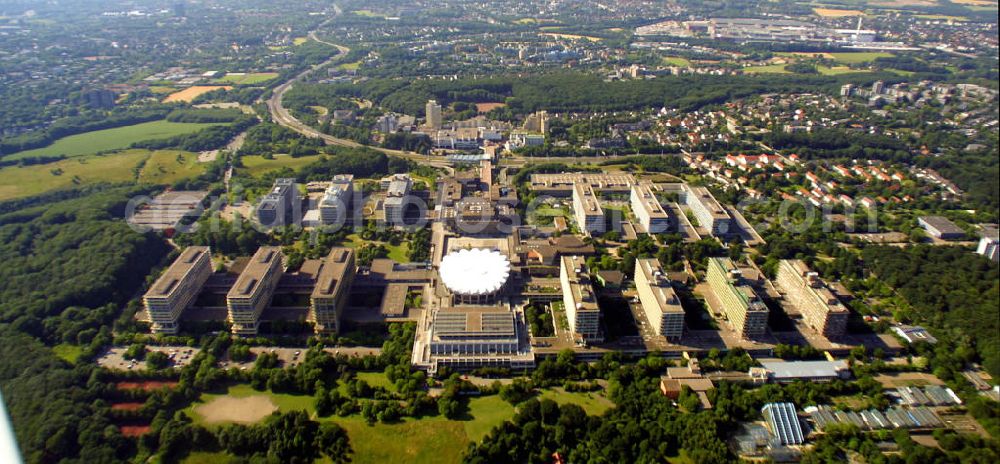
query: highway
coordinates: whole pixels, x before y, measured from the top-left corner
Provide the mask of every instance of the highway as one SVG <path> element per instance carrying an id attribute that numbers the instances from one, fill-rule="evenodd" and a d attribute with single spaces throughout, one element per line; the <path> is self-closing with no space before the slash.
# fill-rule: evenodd
<path id="1" fill-rule="evenodd" d="M 308 35 L 311 40 L 336 48 L 339 52 L 320 64 L 314 65 L 274 89 L 271 96 L 266 102 L 269 111 L 274 122 L 309 137 L 322 139 L 326 144 L 345 147 L 360 147 L 364 146 L 384 153 L 391 156 L 407 159 L 425 165 L 445 169 L 451 172 L 452 168 L 444 157 L 424 155 L 417 153 L 383 148 L 361 144 L 353 140 L 338 138 L 321 132 L 303 123 L 293 116 L 283 104 L 283 97 L 293 87 L 295 83 L 303 81 L 318 69 L 324 68 L 334 63 L 351 51 L 347 47 L 319 39 L 315 31 L 311 31 Z M 338 7 L 336 15 L 341 14 Z"/>

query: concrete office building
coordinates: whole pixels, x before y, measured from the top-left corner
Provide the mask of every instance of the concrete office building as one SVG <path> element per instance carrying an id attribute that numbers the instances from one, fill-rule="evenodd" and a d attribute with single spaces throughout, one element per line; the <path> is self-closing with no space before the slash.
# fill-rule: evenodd
<path id="1" fill-rule="evenodd" d="M 354 250 L 347 248 L 338 247 L 332 249 L 322 264 L 316 280 L 316 285 L 311 294 L 310 309 L 310 318 L 314 323 L 314 329 L 317 334 L 337 334 L 340 329 L 340 320 L 349 295 L 356 271 Z"/>
<path id="2" fill-rule="evenodd" d="M 589 235 L 595 233 L 600 234 L 606 232 L 606 224 L 603 210 L 599 203 L 593 187 L 581 183 L 574 185 L 572 193 L 574 216 L 581 231 Z"/>
<path id="3" fill-rule="evenodd" d="M 198 295 L 203 285 L 212 273 L 210 248 L 201 246 L 187 247 L 180 255 L 156 281 L 145 294 L 143 300 L 153 333 L 172 334 L 178 333 L 178 321 L 182 313 Z"/>
<path id="4" fill-rule="evenodd" d="M 710 231 L 713 236 L 728 236 L 735 232 L 732 226 L 732 218 L 712 195 L 706 187 L 696 187 L 686 186 L 682 191 L 682 200 L 685 205 L 689 207 L 697 220 L 700 226 Z"/>
<path id="5" fill-rule="evenodd" d="M 426 333 L 418 333 L 414 343 L 412 361 L 415 366 L 432 373 L 445 366 L 458 370 L 468 370 L 483 367 L 497 367 L 515 369 L 526 369 L 534 367 L 534 356 L 527 338 L 523 312 L 498 306 L 488 306 L 466 307 L 444 307 L 431 314 L 429 327 Z"/>
<path id="6" fill-rule="evenodd" d="M 762 336 L 766 332 L 769 310 L 756 294 L 750 284 L 744 280 L 741 272 L 729 258 L 709 258 L 708 267 L 706 278 L 726 317 L 738 333 L 744 338 L 751 339 Z"/>
<path id="7" fill-rule="evenodd" d="M 407 175 L 397 175 L 392 177 L 386 186 L 386 196 L 383 204 L 383 208 L 386 222 L 391 225 L 404 225 L 404 219 L 406 207 L 408 203 L 407 198 L 410 192 L 412 185 L 412 179 Z"/>
<path id="8" fill-rule="evenodd" d="M 323 225 L 343 224 L 346 220 L 353 198 L 353 175 L 347 174 L 341 174 L 334 177 L 319 203 L 320 218 Z"/>
<path id="9" fill-rule="evenodd" d="M 257 217 L 260 224 L 269 227 L 288 225 L 290 218 L 293 223 L 300 209 L 298 192 L 295 185 L 295 180 L 291 178 L 278 178 L 275 182 L 270 192 L 263 197 L 257 208 Z"/>
<path id="10" fill-rule="evenodd" d="M 631 209 L 639 221 L 639 225 L 648 233 L 653 234 L 663 233 L 669 230 L 671 226 L 671 218 L 659 201 L 648 184 L 634 184 L 631 189 L 630 197 Z"/>
<path id="11" fill-rule="evenodd" d="M 635 283 L 640 302 L 649 323 L 656 333 L 672 341 L 679 340 L 683 335 L 685 313 L 678 297 L 657 259 L 653 258 L 637 259 L 635 269 Z"/>
<path id="12" fill-rule="evenodd" d="M 437 130 L 441 128 L 443 123 L 441 114 L 442 108 L 435 100 L 429 100 L 426 104 L 425 108 L 426 118 L 426 124 L 429 128 Z"/>
<path id="13" fill-rule="evenodd" d="M 283 273 L 282 255 L 279 247 L 260 247 L 250 260 L 227 295 L 228 320 L 232 325 L 232 333 L 239 335 L 256 335 L 258 330 L 260 316 L 269 305 L 275 289 Z"/>
<path id="14" fill-rule="evenodd" d="M 563 295 L 563 300 L 571 332 L 579 335 L 584 343 L 602 341 L 599 328 L 600 310 L 592 284 L 587 271 L 584 258 L 580 256 L 563 256 L 560 261 L 560 279 Z"/>
<path id="15" fill-rule="evenodd" d="M 849 315 L 849 311 L 825 285 L 816 272 L 811 271 L 802 260 L 780 260 L 775 283 L 788 300 L 800 309 L 804 321 L 815 330 L 828 338 L 838 338 L 845 334 Z"/>

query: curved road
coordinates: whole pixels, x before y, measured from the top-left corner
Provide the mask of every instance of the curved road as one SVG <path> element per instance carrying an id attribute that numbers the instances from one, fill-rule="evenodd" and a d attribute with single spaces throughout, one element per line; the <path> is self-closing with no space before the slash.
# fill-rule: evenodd
<path id="1" fill-rule="evenodd" d="M 447 161 L 441 157 L 434 157 L 417 153 L 383 148 L 368 145 L 364 145 L 352 140 L 339 138 L 323 133 L 303 123 L 293 116 L 283 105 L 282 101 L 285 93 L 292 88 L 295 83 L 303 80 L 311 75 L 316 70 L 327 66 L 340 59 L 351 50 L 347 47 L 322 40 L 317 37 L 316 32 L 312 31 L 308 34 L 311 39 L 338 49 L 338 54 L 331 57 L 323 63 L 310 67 L 288 81 L 278 86 L 273 90 L 272 95 L 266 102 L 268 108 L 275 123 L 286 127 L 308 137 L 319 138 L 329 145 L 349 147 L 367 147 L 384 153 L 388 155 L 407 159 L 425 165 L 453 170 Z M 337 15 L 341 14 L 338 8 Z"/>

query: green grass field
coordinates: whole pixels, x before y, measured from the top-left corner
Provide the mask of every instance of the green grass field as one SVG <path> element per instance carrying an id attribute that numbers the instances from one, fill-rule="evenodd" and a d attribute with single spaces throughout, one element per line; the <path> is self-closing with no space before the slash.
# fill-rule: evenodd
<path id="1" fill-rule="evenodd" d="M 691 65 L 691 62 L 687 59 L 682 57 L 672 56 L 663 57 L 663 64 L 670 66 L 674 66 L 687 67 Z"/>
<path id="2" fill-rule="evenodd" d="M 295 170 L 316 161 L 320 159 L 320 155 L 306 156 L 295 158 L 283 154 L 279 154 L 270 159 L 266 159 L 262 156 L 257 155 L 243 156 L 240 158 L 244 166 L 241 170 L 245 171 L 250 175 L 254 177 L 258 177 L 269 171 L 284 167 L 288 167 Z"/>
<path id="3" fill-rule="evenodd" d="M 576 404 L 582 407 L 588 415 L 600 415 L 612 407 L 613 403 L 608 399 L 600 394 L 602 392 L 567 392 L 558 387 L 556 388 L 543 390 L 539 396 L 539 399 L 550 399 L 560 404 Z"/>
<path id="4" fill-rule="evenodd" d="M 81 346 L 64 343 L 52 347 L 54 353 L 60 358 L 74 365 L 84 349 Z"/>
<path id="5" fill-rule="evenodd" d="M 69 157 L 81 156 L 106 151 L 127 148 L 133 143 L 146 140 L 163 138 L 192 133 L 205 128 L 217 125 L 213 123 L 178 123 L 162 120 L 115 128 L 89 132 L 70 136 L 59 139 L 49 146 L 15 153 L 4 157 L 5 160 L 15 160 L 27 157 L 65 155 Z"/>
<path id="6" fill-rule="evenodd" d="M 757 66 L 747 67 L 743 68 L 743 72 L 749 74 L 762 74 L 766 73 L 779 74 L 787 74 L 790 72 L 785 69 L 785 64 L 772 64 L 774 65 Z"/>
<path id="7" fill-rule="evenodd" d="M 223 77 L 215 80 L 215 83 L 223 84 L 246 85 L 251 85 L 260 84 L 277 78 L 279 74 L 274 72 L 261 72 L 257 73 L 230 73 Z"/>
<path id="8" fill-rule="evenodd" d="M 204 171 L 205 165 L 198 162 L 197 154 L 182 151 L 170 150 L 162 150 L 151 153 L 140 173 L 138 179 L 139 183 L 156 184 L 170 184 L 183 179 L 196 176 Z"/>
<path id="9" fill-rule="evenodd" d="M 884 52 L 845 52 L 841 53 L 831 53 L 834 59 L 839 62 L 845 64 L 854 64 L 874 61 L 877 58 L 888 58 L 894 56 L 892 53 Z"/>
<path id="10" fill-rule="evenodd" d="M 148 156 L 148 151 L 137 150 L 121 153 L 78 157 L 47 164 L 26 166 L 12 166 L 0 168 L 0 201 L 35 195 L 50 191 L 76 187 L 82 185 L 100 182 L 132 182 L 135 178 L 133 170 L 137 164 Z"/>

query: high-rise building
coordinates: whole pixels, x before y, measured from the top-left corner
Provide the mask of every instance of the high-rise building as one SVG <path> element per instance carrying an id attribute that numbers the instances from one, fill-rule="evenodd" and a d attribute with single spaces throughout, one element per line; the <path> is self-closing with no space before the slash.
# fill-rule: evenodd
<path id="1" fill-rule="evenodd" d="M 386 222 L 391 225 L 404 225 L 405 210 L 409 202 L 408 196 L 412 185 L 412 179 L 407 175 L 397 175 L 391 177 L 387 184 L 383 178 L 383 183 L 386 189 L 386 196 L 383 202 L 383 209 Z"/>
<path id="2" fill-rule="evenodd" d="M 711 194 L 707 188 L 686 186 L 682 193 L 683 200 L 684 204 L 690 208 L 701 227 L 708 229 L 713 236 L 728 236 L 735 232 L 732 226 L 732 219 L 730 215 Z"/>
<path id="3" fill-rule="evenodd" d="M 319 334 L 337 334 L 340 329 L 340 320 L 350 293 L 350 289 L 356 272 L 354 251 L 348 248 L 337 247 L 333 248 L 321 265 L 314 289 L 311 295 L 310 316 L 314 323 L 315 332 Z"/>
<path id="4" fill-rule="evenodd" d="M 854 85 L 849 83 L 841 86 L 840 93 L 841 96 L 845 97 L 849 97 L 853 95 L 854 89 Z"/>
<path id="5" fill-rule="evenodd" d="M 665 209 L 664 209 L 648 184 L 634 184 L 631 189 L 630 196 L 631 208 L 643 229 L 648 233 L 653 234 L 663 233 L 669 230 L 671 226 L 671 218 Z"/>
<path id="6" fill-rule="evenodd" d="M 334 177 L 319 203 L 320 218 L 323 225 L 339 224 L 343 224 L 346 218 L 351 205 L 353 194 L 353 175 L 349 174 L 341 174 Z"/>
<path id="7" fill-rule="evenodd" d="M 744 338 L 751 339 L 765 335 L 769 312 L 768 308 L 758 296 L 752 287 L 744 278 L 740 269 L 728 258 L 709 258 L 706 279 L 720 304 L 725 315 L 735 330 Z"/>
<path id="8" fill-rule="evenodd" d="M 282 226 L 290 223 L 294 223 L 300 213 L 299 195 L 295 183 L 295 179 L 289 178 L 278 178 L 275 182 L 270 192 L 263 197 L 257 208 L 257 217 L 259 222 L 266 227 Z"/>
<path id="9" fill-rule="evenodd" d="M 881 80 L 877 80 L 877 81 L 873 83 L 872 87 L 871 92 L 873 96 L 878 95 L 883 93 L 885 88 L 885 83 Z"/>
<path id="10" fill-rule="evenodd" d="M 819 278 L 817 273 L 811 271 L 802 260 L 781 260 L 778 269 L 775 284 L 801 312 L 804 320 L 808 325 L 818 332 L 829 338 L 836 338 L 845 335 L 849 315 L 849 311 L 824 284 Z"/>
<path id="11" fill-rule="evenodd" d="M 601 233 L 606 232 L 606 223 L 603 210 L 599 203 L 594 190 L 592 186 L 580 182 L 574 184 L 572 194 L 574 214 L 577 224 L 583 232 L 588 234 Z"/>
<path id="12" fill-rule="evenodd" d="M 432 129 L 440 129 L 443 123 L 441 114 L 442 108 L 435 100 L 429 100 L 426 104 L 425 110 L 427 126 Z"/>
<path id="13" fill-rule="evenodd" d="M 210 248 L 201 246 L 187 247 L 180 255 L 156 281 L 145 294 L 143 299 L 146 311 L 152 326 L 152 333 L 176 334 L 178 329 L 178 321 L 182 313 L 198 295 L 205 282 L 212 273 Z"/>
<path id="14" fill-rule="evenodd" d="M 269 306 L 276 287 L 283 273 L 282 255 L 279 247 L 260 247 L 250 260 L 227 295 L 228 320 L 232 325 L 232 333 L 239 335 L 257 335 L 261 313 Z"/>
<path id="15" fill-rule="evenodd" d="M 599 330 L 600 310 L 592 284 L 586 266 L 584 258 L 580 256 L 562 256 L 560 262 L 560 279 L 563 295 L 563 300 L 567 317 L 569 323 L 570 331 L 580 336 L 584 342 L 600 342 L 602 338 Z"/>
<path id="16" fill-rule="evenodd" d="M 984 228 L 981 238 L 977 247 L 977 253 L 984 256 L 996 263 L 1000 257 L 1000 235 L 995 227 Z"/>
<path id="17" fill-rule="evenodd" d="M 524 123 L 523 128 L 526 131 L 534 133 L 546 134 L 548 129 L 548 116 L 547 111 L 541 110 L 543 111 L 538 111 L 527 116 Z"/>
<path id="18" fill-rule="evenodd" d="M 683 334 L 685 313 L 678 297 L 657 259 L 653 258 L 636 259 L 635 274 L 635 283 L 640 302 L 649 323 L 657 334 L 663 336 L 672 341 L 679 340 Z"/>

